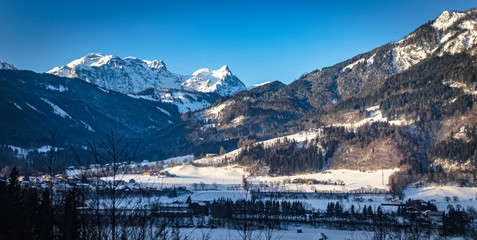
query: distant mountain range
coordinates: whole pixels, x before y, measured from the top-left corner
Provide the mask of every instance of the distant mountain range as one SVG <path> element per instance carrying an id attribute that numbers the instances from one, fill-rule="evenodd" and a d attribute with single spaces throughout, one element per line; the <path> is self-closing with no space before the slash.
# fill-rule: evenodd
<path id="1" fill-rule="evenodd" d="M 228 150 L 235 148 L 239 139 L 245 136 L 261 140 L 314 128 L 325 129 L 325 133 L 316 145 L 323 155 L 323 166 L 355 169 L 394 168 L 410 169 L 411 174 L 421 174 L 449 163 L 466 164 L 477 150 L 477 113 L 474 106 L 477 98 L 477 8 L 463 12 L 445 11 L 436 19 L 421 26 L 400 41 L 392 42 L 329 67 L 312 71 L 287 85 L 279 82 L 268 82 L 247 91 L 242 82 L 225 66 L 218 70 L 202 69 L 190 75 L 182 75 L 169 72 L 162 61 L 146 61 L 133 58 L 121 58 L 110 55 L 90 54 L 61 67 L 57 67 L 44 74 L 13 70 L 0 70 L 0 115 L 4 116 L 0 122 L 3 144 L 27 147 L 34 146 L 34 139 L 45 134 L 47 129 L 55 128 L 75 139 L 77 145 L 112 129 L 132 139 L 139 139 L 146 144 L 149 156 L 158 157 L 193 152 L 197 155 L 210 152 L 219 152 L 221 145 Z M 0 62 L 0 69 L 15 69 L 12 65 Z"/>
<path id="2" fill-rule="evenodd" d="M 0 113 L 2 117 L 0 121 L 0 144 L 21 147 L 27 149 L 39 147 L 43 144 L 40 139 L 55 131 L 64 141 L 60 144 L 64 147 L 69 142 L 80 149 L 87 146 L 87 142 L 96 139 L 101 139 L 106 134 L 115 131 L 118 136 L 124 136 L 128 139 L 145 139 L 149 137 L 160 138 L 160 141 L 152 141 L 143 146 L 148 155 L 162 154 L 163 147 L 169 144 L 164 136 L 174 129 L 176 125 L 180 125 L 180 114 L 173 104 L 130 97 L 124 94 L 108 90 L 75 78 L 71 79 L 59 77 L 49 74 L 40 74 L 29 71 L 7 70 L 0 70 Z"/>
<path id="3" fill-rule="evenodd" d="M 220 96 L 231 95 L 246 89 L 245 85 L 234 75 L 226 65 L 217 70 L 213 70 L 206 68 L 197 70 L 191 75 L 183 75 L 170 72 L 166 67 L 163 61 L 157 60 L 152 61 L 142 60 L 133 57 L 121 58 L 111 55 L 106 55 L 93 53 L 75 60 L 64 66 L 54 68 L 46 73 L 57 75 L 61 77 L 78 78 L 97 85 L 105 89 L 111 90 L 126 94 L 136 94 L 140 97 L 151 98 L 162 101 L 170 102 L 177 105 L 182 113 L 201 109 L 208 106 Z M 154 93 L 147 96 L 143 93 Z M 205 95 L 201 93 L 212 93 Z"/>

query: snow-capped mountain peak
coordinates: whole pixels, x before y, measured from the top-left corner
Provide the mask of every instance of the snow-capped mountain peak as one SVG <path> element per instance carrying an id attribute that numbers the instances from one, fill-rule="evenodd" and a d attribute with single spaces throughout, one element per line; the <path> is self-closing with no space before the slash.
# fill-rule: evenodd
<path id="1" fill-rule="evenodd" d="M 467 16 L 468 15 L 464 12 L 449 11 L 445 11 L 436 19 L 435 19 L 432 25 L 435 29 L 440 30 L 444 30 L 450 27 L 456 22 L 461 19 Z"/>
<path id="2" fill-rule="evenodd" d="M 162 69 L 167 70 L 165 63 L 161 60 L 154 60 L 152 61 L 144 60 L 142 61 L 146 62 L 149 67 L 153 69 Z"/>
<path id="3" fill-rule="evenodd" d="M 341 99 L 346 99 L 354 96 L 361 95 L 373 92 L 385 82 L 382 80 L 399 73 L 401 73 L 429 58 L 436 56 L 451 55 L 463 53 L 473 54 L 477 55 L 477 9 L 471 9 L 463 12 L 453 11 L 446 11 L 441 14 L 434 20 L 421 26 L 400 41 L 392 42 L 384 45 L 366 53 L 358 55 L 339 64 L 335 65 L 337 73 L 336 77 L 337 81 L 337 89 Z M 311 73 L 313 74 L 322 75 L 319 73 Z"/>
<path id="4" fill-rule="evenodd" d="M 12 65 L 14 64 L 10 64 L 5 62 L 1 60 L 0 61 L 0 70 L 17 70 L 17 68 Z"/>
<path id="5" fill-rule="evenodd" d="M 231 74 L 231 72 L 228 66 L 229 65 L 225 65 L 223 66 L 219 69 L 216 71 L 218 72 Z"/>
<path id="6" fill-rule="evenodd" d="M 54 68 L 46 73 L 72 78 L 75 77 L 91 82 L 104 88 L 128 94 L 135 93 L 151 88 L 160 88 L 185 89 L 189 91 L 208 92 L 215 92 L 221 95 L 229 95 L 246 89 L 244 84 L 234 75 L 226 65 L 217 70 L 205 68 L 196 71 L 190 76 L 172 73 L 168 71 L 164 62 L 160 60 L 143 60 L 133 57 L 122 58 L 112 55 L 107 55 L 96 53 L 90 53 L 63 66 Z"/>
<path id="7" fill-rule="evenodd" d="M 181 84 L 186 89 L 199 91 L 202 92 L 215 92 L 221 95 L 230 95 L 235 93 L 246 89 L 245 85 L 235 76 L 234 76 L 226 64 L 218 70 L 214 70 L 207 68 L 200 69 L 193 73 L 191 77 Z"/>
<path id="8" fill-rule="evenodd" d="M 162 61 L 157 60 L 151 61 L 145 61 L 132 57 L 122 58 L 112 55 L 107 55 L 96 53 L 91 53 L 71 62 L 65 66 L 57 67 L 47 72 L 48 73 L 64 77 L 76 77 L 87 81 L 106 89 L 112 90 L 127 94 L 139 92 L 149 88 L 180 88 L 180 84 L 183 80 L 184 76 L 177 74 L 170 73 L 165 67 Z"/>
<path id="9" fill-rule="evenodd" d="M 184 111 L 188 109 L 195 110 L 199 107 L 207 107 L 211 102 L 200 100 L 194 100 L 195 98 L 191 97 L 191 104 L 186 104 L 184 98 L 178 96 L 193 96 L 194 92 L 205 93 L 214 93 L 222 96 L 226 95 L 230 95 L 246 89 L 244 84 L 234 75 L 226 65 L 217 70 L 205 68 L 196 71 L 191 75 L 183 75 L 170 72 L 163 61 L 159 60 L 143 60 L 133 57 L 122 58 L 112 55 L 107 55 L 96 53 L 90 53 L 63 66 L 54 68 L 46 73 L 57 75 L 62 77 L 79 78 L 97 85 L 102 88 L 119 92 L 130 95 L 139 94 L 144 98 L 144 91 L 148 89 L 155 89 L 158 94 L 151 97 L 157 100 L 172 102 L 179 106 L 183 107 Z M 160 91 L 162 89 L 169 89 L 174 91 Z M 212 101 L 216 98 L 208 98 Z M 155 96 L 158 95 L 164 94 L 164 96 Z M 175 101 L 170 100 L 171 96 Z M 198 106 L 195 101 L 200 103 Z M 171 92 L 175 94 L 173 97 Z"/>

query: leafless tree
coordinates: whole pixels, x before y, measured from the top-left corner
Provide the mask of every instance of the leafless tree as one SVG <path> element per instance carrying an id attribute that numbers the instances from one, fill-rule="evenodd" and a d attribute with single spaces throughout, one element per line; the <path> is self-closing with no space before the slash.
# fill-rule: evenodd
<path id="1" fill-rule="evenodd" d="M 42 158 L 42 163 L 44 171 L 48 176 L 48 184 L 50 192 L 50 202 L 54 205 L 54 193 L 53 189 L 54 183 L 53 175 L 57 169 L 57 161 L 59 157 L 60 151 L 62 149 L 64 142 L 64 138 L 60 136 L 56 130 L 50 130 L 47 134 L 39 138 L 38 141 L 39 147 L 45 147 L 47 151 L 43 154 L 39 154 Z"/>
<path id="2" fill-rule="evenodd" d="M 211 229 L 205 229 L 201 228 L 200 231 L 200 240 L 211 240 L 213 235 L 213 230 Z"/>
<path id="3" fill-rule="evenodd" d="M 264 220 L 263 233 L 265 240 L 279 240 L 283 238 L 284 234 L 285 233 L 280 233 L 279 229 L 280 225 L 280 223 L 279 222 L 275 220 L 270 218 L 269 216 L 265 216 Z"/>
<path id="4" fill-rule="evenodd" d="M 111 239 L 115 240 L 117 236 L 118 206 L 121 200 L 120 196 L 118 196 L 118 189 L 124 179 L 125 178 L 119 174 L 126 171 L 120 171 L 119 164 L 123 162 L 129 162 L 135 159 L 138 153 L 139 146 L 134 144 L 127 143 L 124 138 L 124 136 L 117 137 L 112 130 L 111 133 L 107 134 L 104 139 L 100 144 L 101 150 L 99 153 L 100 158 L 105 162 L 112 164 L 112 181 L 108 181 L 106 190 L 108 194 L 108 198 L 110 202 L 108 208 L 110 212 L 111 228 Z"/>

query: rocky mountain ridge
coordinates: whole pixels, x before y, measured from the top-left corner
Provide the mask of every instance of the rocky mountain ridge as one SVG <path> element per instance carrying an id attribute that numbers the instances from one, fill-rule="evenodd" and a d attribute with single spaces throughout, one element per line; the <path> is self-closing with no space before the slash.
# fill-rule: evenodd
<path id="1" fill-rule="evenodd" d="M 11 64 L 5 62 L 1 60 L 0 61 L 0 70 L 16 70 L 18 69 Z"/>
<path id="2" fill-rule="evenodd" d="M 150 61 L 146 60 L 141 60 L 133 57 L 121 58 L 116 56 L 92 53 L 75 60 L 64 66 L 54 68 L 46 73 L 63 77 L 78 78 L 97 85 L 105 89 L 111 90 L 127 94 L 135 94 L 146 91 L 148 89 L 157 89 L 156 93 L 162 93 L 161 89 L 173 89 L 174 92 L 180 92 L 179 96 L 188 95 L 190 99 L 194 99 L 196 95 L 202 95 L 199 93 L 214 93 L 220 96 L 230 95 L 246 89 L 245 85 L 234 75 L 226 65 L 218 70 L 214 70 L 206 68 L 197 70 L 192 75 L 183 75 L 170 72 L 166 67 L 163 61 L 159 60 Z M 200 102 L 191 101 L 189 105 L 180 97 L 171 101 L 178 104 L 180 110 L 183 112 L 190 110 L 194 111 L 210 105 L 214 99 L 210 102 Z M 159 96 L 155 95 L 149 96 L 158 100 L 169 98 L 175 95 Z"/>

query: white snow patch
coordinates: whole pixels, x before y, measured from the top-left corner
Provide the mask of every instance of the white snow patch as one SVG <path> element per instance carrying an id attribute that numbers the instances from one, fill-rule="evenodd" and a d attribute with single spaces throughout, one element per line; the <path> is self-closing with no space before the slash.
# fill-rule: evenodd
<path id="1" fill-rule="evenodd" d="M 244 117 L 243 115 L 235 118 L 231 121 L 233 125 L 237 126 L 242 124 L 245 119 L 245 115 Z"/>
<path id="2" fill-rule="evenodd" d="M 379 110 L 379 105 L 375 105 L 377 106 L 374 106 L 366 108 L 366 111 L 370 112 Z"/>
<path id="3" fill-rule="evenodd" d="M 178 163 L 182 164 L 186 162 L 192 162 L 194 160 L 194 156 L 193 154 L 189 154 L 189 155 L 174 157 L 164 160 L 161 161 L 165 164 L 174 163 Z"/>
<path id="4" fill-rule="evenodd" d="M 445 30 L 451 26 L 457 21 L 462 18 L 466 16 L 466 15 L 467 14 L 453 11 L 445 11 L 432 23 L 432 27 L 433 27 L 438 30 Z"/>
<path id="5" fill-rule="evenodd" d="M 318 137 L 320 132 L 314 129 L 309 129 L 311 130 L 300 132 L 298 133 L 272 139 L 260 142 L 258 143 L 263 143 L 264 148 L 270 147 L 280 141 L 282 142 L 286 139 L 285 138 L 289 140 L 289 141 L 302 142 L 309 141 Z"/>
<path id="6" fill-rule="evenodd" d="M 58 87 L 56 87 L 52 85 L 46 85 L 46 89 L 53 91 L 63 92 L 68 91 L 68 87 L 66 87 L 60 84 Z"/>
<path id="7" fill-rule="evenodd" d="M 370 113 L 370 117 L 361 120 L 357 122 L 345 123 L 334 123 L 327 126 L 336 126 L 343 127 L 347 129 L 355 129 L 369 123 L 374 122 L 386 122 L 392 125 L 396 125 L 400 126 L 413 124 L 415 120 L 408 120 L 403 118 L 394 120 L 389 120 L 385 117 L 382 116 L 382 113 L 380 109 L 379 111 L 379 106 L 371 106 L 373 107 L 368 107 L 366 110 Z"/>
<path id="8" fill-rule="evenodd" d="M 436 204 L 439 210 L 446 210 L 448 205 L 452 205 L 456 208 L 457 204 L 461 205 L 461 206 L 466 208 L 471 207 L 477 208 L 477 187 L 469 187 L 447 186 L 427 186 L 429 187 L 415 188 L 409 188 L 405 189 L 404 194 L 405 198 L 420 199 L 427 201 L 431 201 L 432 203 Z M 444 198 L 449 197 L 452 199 L 449 202 Z M 458 201 L 454 201 L 454 196 L 457 197 Z"/>
<path id="9" fill-rule="evenodd" d="M 372 64 L 374 63 L 374 57 L 376 56 L 376 52 L 375 54 L 373 54 L 370 58 L 366 60 L 366 67 L 368 67 Z"/>
<path id="10" fill-rule="evenodd" d="M 20 110 L 23 110 L 21 106 L 20 106 L 15 102 L 9 102 L 12 104 L 17 108 Z"/>
<path id="11" fill-rule="evenodd" d="M 131 94 L 127 94 L 127 96 L 128 96 L 135 99 L 141 99 L 141 96 Z"/>
<path id="12" fill-rule="evenodd" d="M 38 110 L 33 106 L 27 102 L 25 102 L 25 104 L 34 110 L 38 112 L 40 111 Z"/>
<path id="13" fill-rule="evenodd" d="M 360 63 L 367 61 L 365 60 L 367 59 L 364 58 L 360 59 L 355 62 L 348 65 L 341 70 L 341 72 L 343 72 L 347 70 L 348 69 L 353 69 L 355 65 L 359 64 Z"/>
<path id="14" fill-rule="evenodd" d="M 198 101 L 198 97 L 192 93 L 184 92 L 179 90 L 177 91 L 168 92 L 158 91 L 157 93 L 160 100 L 158 100 L 162 102 L 175 104 L 177 106 L 180 113 L 185 113 L 191 111 L 195 111 L 203 109 L 211 105 L 210 103 L 204 100 Z M 157 98 L 153 100 L 158 101 Z"/>
<path id="15" fill-rule="evenodd" d="M 104 92 L 109 93 L 109 90 L 99 87 L 97 88 Z"/>
<path id="16" fill-rule="evenodd" d="M 58 151 L 58 150 L 62 150 L 62 148 L 53 147 L 49 145 L 45 145 L 38 148 L 30 148 L 28 149 L 15 146 L 11 145 L 7 145 L 7 147 L 11 149 L 17 153 L 17 155 L 22 157 L 26 158 L 30 152 L 32 152 L 36 151 L 40 153 L 45 153 L 51 150 Z"/>
<path id="17" fill-rule="evenodd" d="M 252 85 L 252 89 L 253 88 L 266 85 L 270 83 L 271 83 L 271 81 L 267 81 L 262 83 Z"/>
<path id="18" fill-rule="evenodd" d="M 53 108 L 54 115 L 55 114 L 56 114 L 64 118 L 68 117 L 68 118 L 72 119 L 71 116 L 58 106 L 47 99 L 45 98 L 41 98 L 42 100 Z"/>
<path id="19" fill-rule="evenodd" d="M 84 121 L 82 120 L 79 121 L 85 126 L 85 128 L 92 132 L 96 132 L 91 126 Z"/>
<path id="20" fill-rule="evenodd" d="M 169 116 L 172 117 L 170 113 L 166 110 L 159 107 L 156 107 L 157 109 Z"/>

